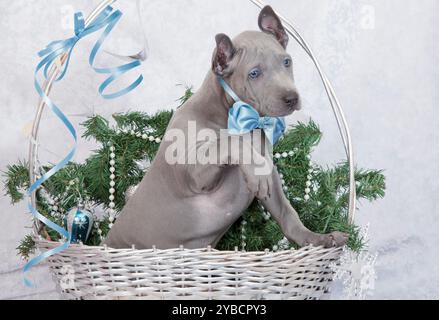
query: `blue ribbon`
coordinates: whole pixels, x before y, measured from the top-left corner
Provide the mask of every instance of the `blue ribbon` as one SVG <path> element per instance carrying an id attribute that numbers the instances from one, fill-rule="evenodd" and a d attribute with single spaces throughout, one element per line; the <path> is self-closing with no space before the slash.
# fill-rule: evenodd
<path id="1" fill-rule="evenodd" d="M 90 66 L 98 73 L 110 75 L 99 87 L 99 92 L 104 99 L 113 99 L 121 96 L 135 89 L 143 80 L 142 74 L 129 86 L 117 92 L 109 94 L 104 93 L 105 89 L 113 82 L 125 73 L 141 65 L 141 63 L 138 59 L 123 65 L 110 68 L 98 68 L 94 66 L 96 57 L 103 43 L 120 19 L 123 13 L 119 10 L 113 10 L 112 6 L 107 6 L 86 28 L 82 12 L 79 12 L 74 15 L 74 28 L 75 36 L 64 40 L 55 41 L 49 44 L 45 49 L 41 50 L 38 54 L 42 59 L 37 68 L 39 70 L 44 67 L 44 75 L 47 79 L 48 75 L 48 71 L 53 63 L 62 55 L 68 52 L 67 60 L 60 74 L 55 81 L 61 80 L 65 75 L 69 65 L 72 50 L 78 41 L 84 37 L 105 27 L 105 29 L 101 36 L 95 44 L 91 52 L 89 59 Z"/>
<path id="2" fill-rule="evenodd" d="M 94 64 L 96 56 L 106 38 L 115 26 L 123 14 L 118 10 L 117 10 L 108 18 L 109 20 L 105 29 L 103 33 L 99 39 L 96 43 L 91 52 L 89 59 L 89 63 L 92 68 L 98 73 L 105 74 L 109 74 L 109 77 L 100 85 L 99 90 L 99 94 L 106 99 L 112 99 L 117 98 L 124 95 L 133 90 L 143 81 L 143 75 L 139 75 L 139 76 L 134 82 L 124 89 L 121 90 L 114 93 L 108 94 L 104 93 L 105 89 L 113 82 L 119 78 L 120 76 L 137 67 L 140 66 L 141 63 L 139 59 L 134 59 L 134 61 L 128 63 L 120 66 L 109 68 L 100 68 L 94 67 Z"/>
<path id="3" fill-rule="evenodd" d="M 99 87 L 99 93 L 106 99 L 111 99 L 119 97 L 135 89 L 143 80 L 142 74 L 129 86 L 117 92 L 109 94 L 104 93 L 106 88 L 123 74 L 140 65 L 140 61 L 138 60 L 117 67 L 109 68 L 98 68 L 94 67 L 94 62 L 98 52 L 106 38 L 120 19 L 122 15 L 121 11 L 117 10 L 113 11 L 112 6 L 107 6 L 86 28 L 85 24 L 83 14 L 79 12 L 74 15 L 74 36 L 65 40 L 60 40 L 52 42 L 44 49 L 37 54 L 42 58 L 36 68 L 34 78 L 34 86 L 41 99 L 62 122 L 66 127 L 73 138 L 74 144 L 68 155 L 31 185 L 28 191 L 29 197 L 46 181 L 70 162 L 75 154 L 77 145 L 77 134 L 72 124 L 58 106 L 45 94 L 38 81 L 38 74 L 42 69 L 45 78 L 47 79 L 50 68 L 57 60 L 61 56 L 67 53 L 66 61 L 62 70 L 55 80 L 56 81 L 63 79 L 68 68 L 72 51 L 78 41 L 84 37 L 101 29 L 105 28 L 104 32 L 96 43 L 90 55 L 89 64 L 96 72 L 110 75 Z M 37 209 L 29 202 L 28 207 L 33 217 L 57 232 L 66 239 L 66 242 L 57 247 L 46 252 L 30 260 L 25 266 L 23 270 L 24 276 L 24 282 L 26 286 L 33 286 L 32 282 L 27 279 L 25 275 L 32 267 L 47 258 L 68 248 L 71 240 L 71 234 L 66 230 L 48 219 L 39 213 Z"/>
<path id="4" fill-rule="evenodd" d="M 219 81 L 224 90 L 236 101 L 229 111 L 228 124 L 228 132 L 232 135 L 240 135 L 248 133 L 256 129 L 263 129 L 267 138 L 271 144 L 275 144 L 283 134 L 286 128 L 285 122 L 284 118 L 278 117 L 261 117 L 257 111 L 250 105 L 242 101 L 225 81 L 222 77 L 219 77 Z"/>

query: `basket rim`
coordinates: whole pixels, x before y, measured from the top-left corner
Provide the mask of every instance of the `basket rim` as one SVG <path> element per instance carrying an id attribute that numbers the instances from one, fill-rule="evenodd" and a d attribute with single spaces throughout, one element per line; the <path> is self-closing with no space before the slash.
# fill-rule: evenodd
<path id="1" fill-rule="evenodd" d="M 310 245 L 297 249 L 293 248 L 276 252 L 267 250 L 264 251 L 220 250 L 208 247 L 195 249 L 183 248 L 160 249 L 158 248 L 145 249 L 127 248 L 122 248 L 118 249 L 105 246 L 91 246 L 83 244 L 77 244 L 71 243 L 69 248 L 58 254 L 64 255 L 74 251 L 78 252 L 85 251 L 90 251 L 105 252 L 110 254 L 129 253 L 144 253 L 167 254 L 189 253 L 202 255 L 223 256 L 227 256 L 234 255 L 242 257 L 248 257 L 252 258 L 264 256 L 274 257 L 288 255 L 296 255 L 301 253 L 306 254 L 314 253 L 315 254 L 331 254 L 343 251 L 343 247 L 324 248 L 323 246 L 317 246 Z M 53 248 L 59 246 L 60 242 L 46 240 L 39 237 L 33 237 L 37 247 Z"/>

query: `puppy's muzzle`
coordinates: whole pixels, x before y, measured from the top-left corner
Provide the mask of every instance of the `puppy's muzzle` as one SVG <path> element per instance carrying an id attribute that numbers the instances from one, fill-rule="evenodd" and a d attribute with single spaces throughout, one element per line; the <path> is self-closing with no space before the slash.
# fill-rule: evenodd
<path id="1" fill-rule="evenodd" d="M 293 91 L 286 95 L 283 100 L 285 106 L 287 109 L 294 110 L 300 110 L 300 97 L 298 93 L 294 91 Z"/>

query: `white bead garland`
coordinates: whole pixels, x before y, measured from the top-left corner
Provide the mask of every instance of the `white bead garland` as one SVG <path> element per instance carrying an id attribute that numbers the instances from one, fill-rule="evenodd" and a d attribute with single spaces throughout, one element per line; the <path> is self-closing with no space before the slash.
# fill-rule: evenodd
<path id="1" fill-rule="evenodd" d="M 313 167 L 312 169 L 311 157 L 309 154 L 305 157 L 309 160 L 309 166 L 310 168 L 308 170 L 307 180 L 305 184 L 306 184 L 306 187 L 304 191 L 305 195 L 304 194 L 304 199 L 305 201 L 309 201 L 311 197 L 310 194 L 311 194 L 311 190 L 310 187 L 312 186 L 312 182 L 311 179 L 313 178 L 312 174 L 314 171 Z"/>
<path id="2" fill-rule="evenodd" d="M 288 186 L 287 188 L 286 182 L 284 178 L 284 175 L 281 173 L 279 173 L 279 176 L 281 180 L 283 190 L 286 192 L 288 191 Z"/>
<path id="3" fill-rule="evenodd" d="M 278 248 L 278 250 L 288 250 L 290 246 L 290 244 L 289 240 L 285 237 L 283 239 L 279 241 L 277 246 Z"/>
<path id="4" fill-rule="evenodd" d="M 242 222 L 241 223 L 241 243 L 242 251 L 246 251 L 246 245 L 247 247 L 246 238 L 247 240 L 245 233 L 246 230 L 245 227 L 247 225 L 247 221 L 243 218 Z"/>
<path id="5" fill-rule="evenodd" d="M 311 192 L 317 192 L 319 188 L 315 185 L 313 185 L 312 181 L 314 170 L 312 167 L 311 160 L 311 155 L 307 154 L 306 158 L 309 162 L 309 164 L 310 168 L 309 168 L 307 177 L 306 186 L 304 190 L 305 196 L 304 194 L 303 200 L 308 201 L 311 199 Z M 279 153 L 275 153 L 274 156 L 274 160 L 278 160 L 283 158 L 292 157 L 300 150 L 296 147 L 294 149 L 288 152 Z M 279 174 L 282 183 L 282 187 L 285 192 L 289 191 L 288 190 L 283 174 Z M 297 198 L 298 199 L 294 199 L 298 201 L 302 200 L 303 199 Z M 263 212 L 264 216 L 265 218 L 265 212 L 264 214 Z"/>
<path id="6" fill-rule="evenodd" d="M 115 181 L 116 176 L 114 174 L 116 170 L 115 165 L 116 164 L 115 160 L 116 156 L 115 152 L 115 148 L 112 144 L 112 146 L 110 146 L 110 157 L 111 159 L 109 163 L 110 165 L 109 171 L 111 173 L 109 177 L 110 177 L 109 199 L 110 201 L 108 206 L 109 208 L 107 212 L 109 216 L 109 220 L 110 222 L 108 226 L 111 229 L 115 220 L 115 201 L 114 203 L 115 197 L 115 188 L 114 188 L 116 184 Z M 102 238 L 102 231 L 100 228 L 98 232 L 101 236 L 101 240 Z M 133 135 L 137 134 L 133 131 L 129 132 Z"/>
<path id="7" fill-rule="evenodd" d="M 262 211 L 262 214 L 264 218 L 266 221 L 270 220 L 271 216 L 272 215 L 268 212 L 264 211 Z"/>
<path id="8" fill-rule="evenodd" d="M 58 218 L 62 216 L 64 211 L 59 205 L 59 198 L 57 197 L 52 197 L 44 188 L 40 188 L 42 189 L 39 189 L 39 194 L 40 194 L 42 198 L 44 198 L 48 205 L 48 209 L 50 210 L 50 215 L 55 218 Z"/>
<path id="9" fill-rule="evenodd" d="M 131 130 L 125 129 L 121 129 L 123 130 L 117 130 L 116 133 L 118 134 L 122 133 L 125 134 L 129 134 L 135 137 L 143 139 L 143 140 L 153 142 L 159 144 L 162 142 L 162 138 L 160 137 L 156 137 L 152 135 L 147 135 L 149 134 L 141 131 L 136 131 L 132 129 Z"/>
<path id="10" fill-rule="evenodd" d="M 283 158 L 293 157 L 298 151 L 298 148 L 294 148 L 294 149 L 287 152 L 287 151 L 280 153 L 276 153 L 274 154 L 274 158 L 277 160 Z"/>

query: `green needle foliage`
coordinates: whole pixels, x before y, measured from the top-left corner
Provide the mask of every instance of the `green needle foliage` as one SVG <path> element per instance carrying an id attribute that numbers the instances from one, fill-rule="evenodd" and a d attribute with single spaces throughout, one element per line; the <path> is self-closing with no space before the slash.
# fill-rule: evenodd
<path id="1" fill-rule="evenodd" d="M 19 253 L 22 258 L 28 260 L 32 254 L 33 255 L 35 252 L 35 243 L 32 236 L 31 235 L 27 235 L 21 240 L 19 245 L 16 249 Z"/>
<path id="2" fill-rule="evenodd" d="M 83 164 L 70 163 L 44 184 L 44 190 L 59 201 L 59 215 L 51 215 L 51 205 L 37 192 L 37 207 L 42 215 L 63 226 L 63 215 L 80 203 L 87 203 L 90 207 L 101 206 L 108 207 L 109 203 L 110 163 L 110 147 L 114 145 L 116 157 L 115 202 L 116 210 L 121 210 L 125 204 L 125 194 L 128 188 L 137 184 L 142 180 L 146 169 L 140 164 L 152 162 L 160 144 L 142 138 L 142 134 L 162 138 L 172 116 L 172 111 L 161 111 L 152 116 L 141 112 L 130 112 L 113 115 L 114 125 L 104 118 L 98 115 L 88 118 L 82 125 L 84 129 L 83 137 L 97 142 L 99 146 Z M 348 202 L 349 168 L 345 162 L 330 168 L 324 168 L 311 162 L 310 155 L 323 136 L 316 123 L 310 121 L 306 123 L 300 123 L 290 129 L 274 148 L 274 152 L 281 155 L 287 153 L 287 157 L 280 156 L 274 159 L 279 172 L 283 177 L 286 189 L 285 193 L 305 224 L 310 230 L 321 233 L 328 233 L 334 231 L 342 231 L 350 234 L 349 247 L 354 250 L 360 250 L 364 244 L 359 228 L 348 223 Z M 276 250 L 284 236 L 279 226 L 272 218 L 268 218 L 262 207 L 255 201 L 240 219 L 230 229 L 216 247 L 222 250 L 233 250 L 237 247 L 242 248 L 244 242 L 247 251 Z M 378 170 L 357 170 L 355 174 L 357 185 L 357 198 L 371 201 L 384 197 L 385 181 L 383 173 Z M 29 187 L 28 168 L 26 162 L 9 165 L 4 173 L 6 194 L 16 203 L 23 199 L 25 190 Z M 25 259 L 33 252 L 34 241 L 28 235 L 17 249 Z M 99 245 L 102 240 L 95 225 L 86 245 Z M 98 224 L 104 238 L 109 229 L 109 217 L 103 217 Z M 59 240 L 59 234 L 45 227 L 45 234 L 55 241 Z M 193 94 L 189 87 L 180 100 L 182 104 Z M 41 168 L 41 174 L 50 169 L 49 165 Z M 305 191 L 309 187 L 309 199 L 305 199 Z M 287 247 L 294 246 L 287 243 Z"/>
<path id="3" fill-rule="evenodd" d="M 5 178 L 5 186 L 6 194 L 10 197 L 12 204 L 17 203 L 24 199 L 24 194 L 25 190 L 29 188 L 29 177 L 28 164 L 24 161 L 20 161 L 16 164 L 8 165 L 6 170 L 3 174 Z"/>

